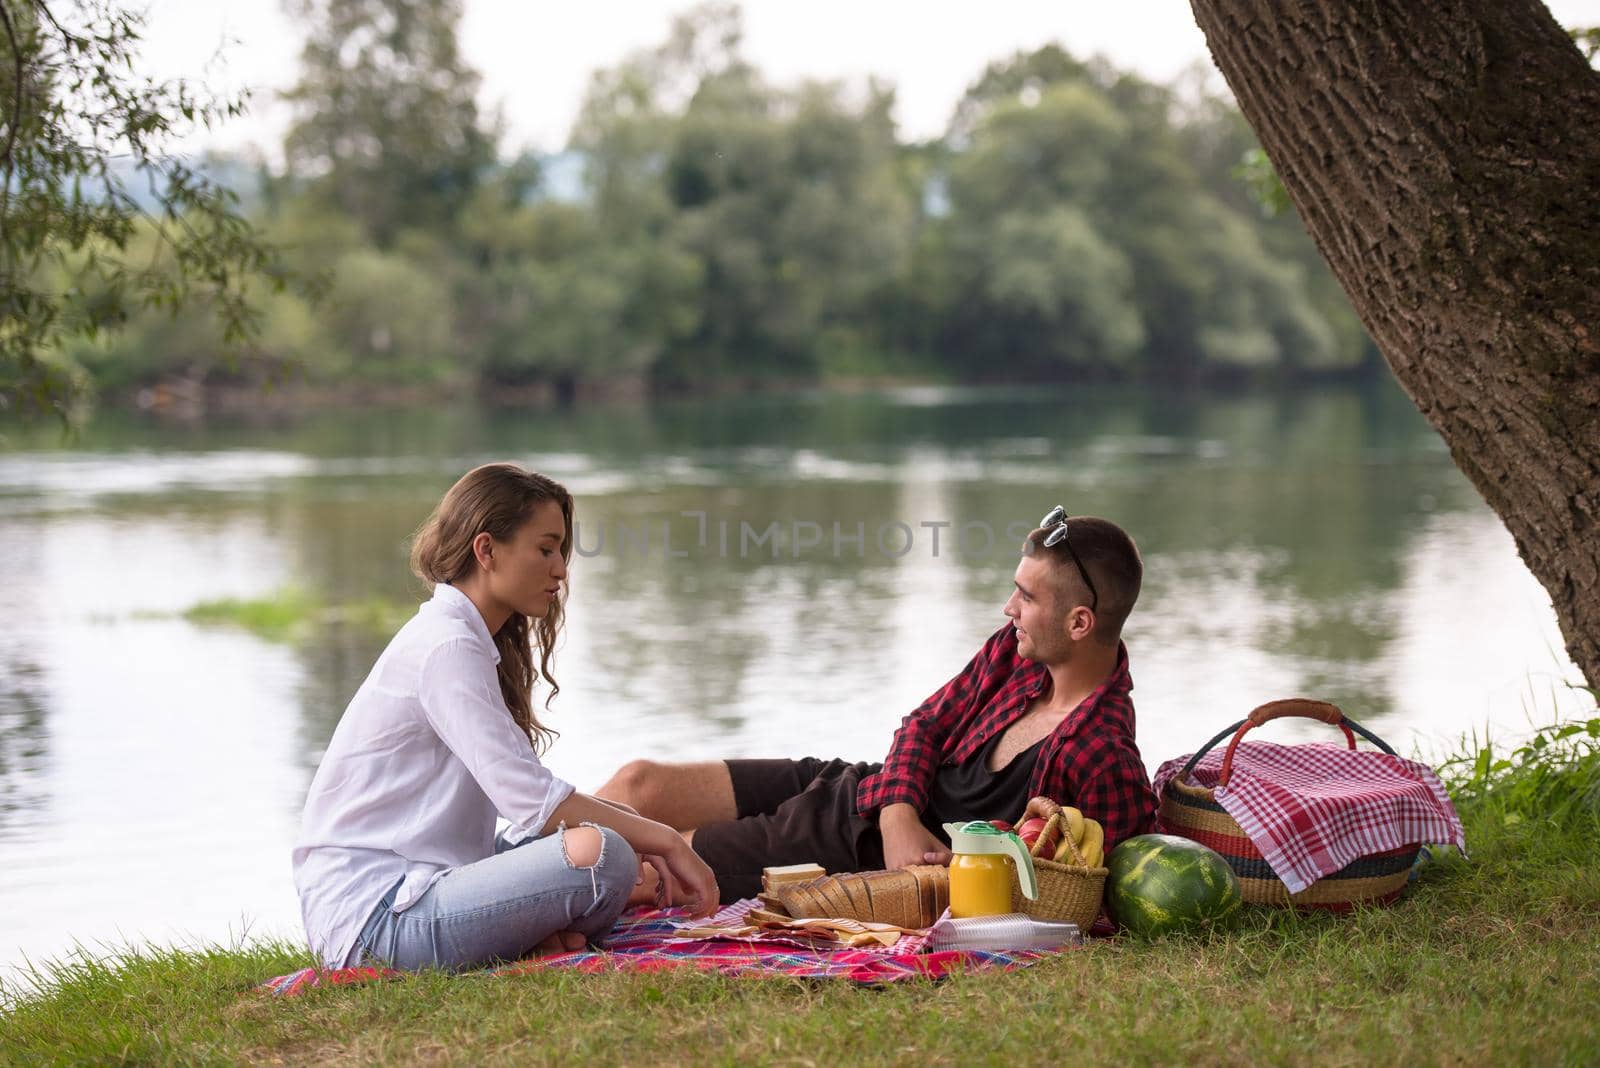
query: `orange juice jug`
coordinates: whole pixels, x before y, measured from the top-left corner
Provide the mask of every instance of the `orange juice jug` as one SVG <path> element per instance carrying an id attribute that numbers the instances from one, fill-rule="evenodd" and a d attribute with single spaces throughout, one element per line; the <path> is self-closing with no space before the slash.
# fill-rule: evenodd
<path id="1" fill-rule="evenodd" d="M 1030 900 L 1037 899 L 1037 889 L 1032 859 L 1016 834 L 999 830 L 986 821 L 977 820 L 964 823 L 948 823 L 943 826 L 951 841 L 953 855 L 949 873 L 949 900 L 952 919 L 1012 913 L 1012 889 L 1014 882 L 1019 883 L 1024 897 Z"/>

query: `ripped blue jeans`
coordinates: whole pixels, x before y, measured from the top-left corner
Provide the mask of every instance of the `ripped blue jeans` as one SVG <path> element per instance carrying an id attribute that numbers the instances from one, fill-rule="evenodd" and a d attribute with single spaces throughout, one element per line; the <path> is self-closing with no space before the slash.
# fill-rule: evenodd
<path id="1" fill-rule="evenodd" d="M 455 971 L 521 958 L 554 932 L 577 931 L 592 939 L 608 931 L 624 907 L 638 875 L 638 859 L 629 844 L 612 829 L 595 826 L 602 838 L 600 857 L 591 868 L 574 867 L 565 853 L 564 830 L 512 844 L 497 835 L 494 856 L 449 871 L 401 914 L 391 911 L 398 882 L 373 910 L 358 940 L 360 962 L 380 964 L 406 971 L 433 968 Z"/>

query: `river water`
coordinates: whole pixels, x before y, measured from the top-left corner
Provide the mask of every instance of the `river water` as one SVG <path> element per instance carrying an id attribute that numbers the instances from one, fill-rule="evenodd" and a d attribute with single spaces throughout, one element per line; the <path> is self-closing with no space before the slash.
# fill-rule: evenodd
<path id="1" fill-rule="evenodd" d="M 908 389 L 870 394 L 742 398 L 555 413 L 452 407 L 173 424 L 109 412 L 70 442 L 50 428 L 6 431 L 0 451 L 0 966 L 145 941 L 197 944 L 300 932 L 287 859 L 304 791 L 339 714 L 386 641 L 383 629 L 327 614 L 283 635 L 185 619 L 186 609 L 223 598 L 279 598 L 289 589 L 327 605 L 413 604 L 425 595 L 406 570 L 406 540 L 448 484 L 475 463 L 508 458 L 560 478 L 578 495 L 580 528 L 551 722 L 562 734 L 547 762 L 586 790 L 627 759 L 816 754 L 878 760 L 900 718 L 957 670 L 1002 621 L 1017 537 L 1054 504 L 1115 519 L 1136 537 L 1146 561 L 1145 591 L 1127 629 L 1142 751 L 1150 767 L 1195 747 L 1261 701 L 1298 694 L 1330 699 L 1402 750 L 1437 759 L 1469 731 L 1507 736 L 1592 707 L 1565 655 L 1549 600 L 1518 559 L 1512 541 L 1405 398 L 1388 383 L 1279 393 L 1173 394 L 1121 388 L 1041 390 Z M 1317 739 L 1325 727 L 1290 722 L 1264 729 L 1278 739 Z"/>

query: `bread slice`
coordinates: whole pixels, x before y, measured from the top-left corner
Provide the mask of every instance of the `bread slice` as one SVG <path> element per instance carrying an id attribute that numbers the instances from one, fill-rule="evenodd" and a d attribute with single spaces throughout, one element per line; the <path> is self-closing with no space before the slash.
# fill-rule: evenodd
<path id="1" fill-rule="evenodd" d="M 923 923 L 922 919 L 926 909 L 926 899 L 928 899 L 928 879 L 922 872 L 923 865 L 915 863 L 905 870 L 917 888 L 917 922 L 913 926 L 922 927 Z"/>
<path id="2" fill-rule="evenodd" d="M 820 879 L 811 885 L 811 890 L 818 901 L 818 910 L 813 913 L 814 918 L 825 918 L 838 915 L 838 901 L 834 896 L 834 878 L 830 877 L 825 879 Z"/>
<path id="3" fill-rule="evenodd" d="M 915 871 L 909 868 L 904 871 L 909 880 L 907 890 L 906 913 L 902 922 L 902 926 L 913 927 L 922 927 L 922 910 L 923 878 Z"/>
<path id="4" fill-rule="evenodd" d="M 837 877 L 830 877 L 822 888 L 830 909 L 828 916 L 836 918 L 852 918 L 856 915 L 853 901 Z"/>
<path id="5" fill-rule="evenodd" d="M 875 907 L 875 917 L 880 921 L 904 927 L 918 927 L 918 894 L 915 877 L 905 870 L 884 872 L 883 877 L 875 889 L 875 905 L 880 894 L 885 898 L 884 907 Z"/>
<path id="6" fill-rule="evenodd" d="M 822 917 L 828 915 L 828 906 L 821 890 L 821 884 L 825 881 L 825 877 L 799 884 L 798 888 L 805 910 L 799 915 L 809 918 Z"/>
<path id="7" fill-rule="evenodd" d="M 820 865 L 813 863 L 806 863 L 783 866 L 772 866 L 764 868 L 762 874 L 763 889 L 770 892 L 776 887 L 790 883 L 806 881 L 820 877 L 826 874 Z"/>
<path id="8" fill-rule="evenodd" d="M 851 907 L 850 917 L 860 920 L 870 920 L 872 916 L 870 898 L 866 890 L 866 882 L 859 873 L 852 873 L 835 876 L 838 882 L 845 892 Z"/>
<path id="9" fill-rule="evenodd" d="M 936 896 L 931 866 L 917 866 L 916 872 L 919 892 L 919 927 L 930 927 L 937 918 L 934 906 Z"/>
<path id="10" fill-rule="evenodd" d="M 844 873 L 833 877 L 834 889 L 834 897 L 836 902 L 842 900 L 842 905 L 835 905 L 842 910 L 835 913 L 836 918 L 846 919 L 855 917 L 857 913 L 857 908 L 854 896 L 850 892 L 849 884 L 851 880 L 850 873 Z"/>
<path id="11" fill-rule="evenodd" d="M 812 887 L 812 881 L 788 884 L 776 888 L 776 895 L 788 913 L 795 918 L 813 917 L 821 914 L 820 903 Z"/>

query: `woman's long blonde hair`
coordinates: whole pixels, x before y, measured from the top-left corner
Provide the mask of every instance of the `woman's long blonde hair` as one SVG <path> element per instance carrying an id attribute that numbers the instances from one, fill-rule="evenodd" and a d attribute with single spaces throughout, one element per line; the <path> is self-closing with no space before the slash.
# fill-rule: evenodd
<path id="1" fill-rule="evenodd" d="M 476 563 L 471 542 L 484 531 L 500 542 L 508 542 L 541 504 L 554 501 L 563 513 L 565 532 L 561 550 L 564 561 L 570 561 L 573 545 L 573 497 L 565 487 L 544 476 L 507 463 L 493 463 L 472 469 L 452 486 L 414 536 L 410 560 L 412 572 L 429 584 L 462 582 L 473 574 Z M 536 749 L 543 751 L 554 739 L 557 732 L 540 724 L 531 707 L 534 678 L 531 637 L 536 636 L 539 649 L 539 673 L 549 686 L 546 708 L 560 689 L 552 673 L 555 643 L 563 624 L 565 588 L 551 603 L 548 613 L 537 621 L 515 611 L 493 637 L 499 654 L 498 677 L 503 697 L 515 723 L 528 734 Z"/>

